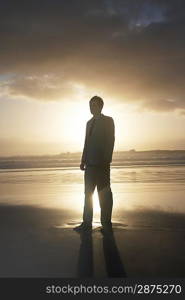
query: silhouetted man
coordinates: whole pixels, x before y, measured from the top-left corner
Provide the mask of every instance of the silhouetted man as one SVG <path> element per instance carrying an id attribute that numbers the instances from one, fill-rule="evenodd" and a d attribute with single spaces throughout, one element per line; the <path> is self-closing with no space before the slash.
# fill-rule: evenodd
<path id="1" fill-rule="evenodd" d="M 114 122 L 112 118 L 101 113 L 104 104 L 103 99 L 95 95 L 90 101 L 90 110 L 93 117 L 87 122 L 86 129 L 86 133 L 84 147 L 82 156 L 81 161 L 80 169 L 85 171 L 84 177 L 85 185 L 85 199 L 83 215 L 83 220 L 82 224 L 74 228 L 76 231 L 87 230 L 92 229 L 93 207 L 92 197 L 96 186 L 98 191 L 99 200 L 101 211 L 101 221 L 103 230 L 111 230 L 112 227 L 111 218 L 113 202 L 112 193 L 110 185 L 110 164 L 112 160 L 112 156 L 114 145 L 115 136 L 114 131 Z"/>

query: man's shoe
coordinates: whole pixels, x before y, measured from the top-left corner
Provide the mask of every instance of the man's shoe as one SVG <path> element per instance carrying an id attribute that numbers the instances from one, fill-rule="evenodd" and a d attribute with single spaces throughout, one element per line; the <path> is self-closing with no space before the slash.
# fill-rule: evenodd
<path id="1" fill-rule="evenodd" d="M 85 231 L 92 230 L 92 225 L 91 224 L 87 224 L 83 222 L 84 223 L 82 223 L 78 226 L 77 226 L 73 229 L 76 231 Z"/>
<path id="2" fill-rule="evenodd" d="M 102 225 L 101 232 L 104 234 L 112 234 L 113 233 L 112 224 L 105 224 L 107 225 Z"/>

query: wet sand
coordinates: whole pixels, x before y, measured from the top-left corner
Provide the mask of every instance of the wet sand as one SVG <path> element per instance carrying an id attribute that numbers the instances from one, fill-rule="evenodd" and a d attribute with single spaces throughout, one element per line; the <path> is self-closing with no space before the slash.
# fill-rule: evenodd
<path id="1" fill-rule="evenodd" d="M 37 206 L 11 205 L 0 205 L 0 234 L 1 238 L 0 261 L 0 277 L 96 277 L 167 277 L 185 277 L 185 214 L 163 212 L 155 210 L 121 211 L 113 220 L 113 234 L 103 235 L 100 230 L 100 224 L 96 221 L 92 232 L 81 234 L 74 231 L 73 227 L 81 221 L 81 215 L 70 210 L 65 211 L 61 209 L 43 208 Z"/>

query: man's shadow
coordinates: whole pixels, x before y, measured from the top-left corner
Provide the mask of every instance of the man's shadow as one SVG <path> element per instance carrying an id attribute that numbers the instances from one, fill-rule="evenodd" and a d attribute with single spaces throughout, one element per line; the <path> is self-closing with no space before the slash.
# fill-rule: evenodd
<path id="1" fill-rule="evenodd" d="M 126 273 L 124 269 L 123 263 L 122 263 L 113 232 L 105 232 L 107 233 L 102 233 L 103 237 L 103 249 L 105 261 L 105 266 L 107 274 L 107 277 L 126 277 Z M 77 276 L 81 278 L 92 277 L 93 277 L 94 273 L 93 262 L 93 248 L 92 231 L 87 231 L 89 232 L 79 232 L 81 241 L 77 268 Z"/>
<path id="2" fill-rule="evenodd" d="M 93 277 L 93 247 L 92 234 L 92 230 L 90 230 L 86 232 L 79 232 L 80 237 L 81 241 L 79 253 L 77 269 L 77 277 L 81 277 L 79 278 L 86 277 Z"/>
<path id="3" fill-rule="evenodd" d="M 116 243 L 115 236 L 114 238 L 114 234 L 111 230 L 111 232 L 107 231 L 109 232 L 103 232 L 103 248 L 105 261 L 105 265 L 108 277 L 126 277 L 126 273 L 120 256 Z"/>

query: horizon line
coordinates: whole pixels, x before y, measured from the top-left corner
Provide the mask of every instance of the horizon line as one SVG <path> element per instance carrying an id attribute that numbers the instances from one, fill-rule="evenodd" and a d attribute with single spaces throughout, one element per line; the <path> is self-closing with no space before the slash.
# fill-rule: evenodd
<path id="1" fill-rule="evenodd" d="M 24 154 L 6 155 L 0 155 L 0 159 L 3 158 L 7 158 L 24 157 L 54 157 L 64 155 L 78 154 L 82 154 L 82 151 L 64 151 L 66 152 L 61 152 L 57 154 Z M 132 149 L 128 150 L 122 150 L 114 151 L 114 153 L 127 153 L 125 152 L 131 153 L 148 152 L 185 152 L 185 149 L 161 149 L 141 150 Z"/>

